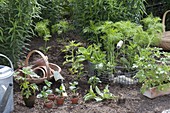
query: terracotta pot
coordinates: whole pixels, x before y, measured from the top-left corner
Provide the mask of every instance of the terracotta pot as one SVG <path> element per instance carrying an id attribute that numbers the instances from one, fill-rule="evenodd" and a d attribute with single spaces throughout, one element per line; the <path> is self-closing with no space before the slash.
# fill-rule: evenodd
<path id="1" fill-rule="evenodd" d="M 59 105 L 63 105 L 64 103 L 65 97 L 61 96 L 57 96 L 56 99 L 56 104 Z"/>
<path id="2" fill-rule="evenodd" d="M 49 101 L 44 102 L 44 107 L 49 108 L 49 109 L 53 107 L 53 101 L 51 100 L 47 100 Z"/>
<path id="3" fill-rule="evenodd" d="M 48 96 L 48 100 L 50 100 L 54 101 L 55 99 L 55 95 L 53 94 L 49 94 Z"/>
<path id="4" fill-rule="evenodd" d="M 143 95 L 149 98 L 155 98 L 156 97 L 165 95 L 170 94 L 170 88 L 168 88 L 162 91 L 163 90 L 158 90 L 158 88 L 157 87 L 153 87 L 149 89 L 144 92 Z"/>
<path id="5" fill-rule="evenodd" d="M 73 104 L 78 104 L 79 97 L 78 96 L 74 96 L 70 99 L 72 103 Z"/>
<path id="6" fill-rule="evenodd" d="M 30 108 L 34 107 L 36 96 L 34 95 L 30 96 L 29 98 L 23 97 L 23 100 L 26 106 Z"/>

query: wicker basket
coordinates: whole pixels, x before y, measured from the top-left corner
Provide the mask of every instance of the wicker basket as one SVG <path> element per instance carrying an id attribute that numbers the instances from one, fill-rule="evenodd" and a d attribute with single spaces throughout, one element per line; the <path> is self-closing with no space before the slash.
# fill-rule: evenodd
<path id="1" fill-rule="evenodd" d="M 163 50 L 170 50 L 170 31 L 166 31 L 165 28 L 165 21 L 167 13 L 169 13 L 170 11 L 170 10 L 169 10 L 165 12 L 163 16 L 162 22 L 163 26 L 163 33 L 159 47 L 163 48 Z"/>
<path id="2" fill-rule="evenodd" d="M 31 83 L 35 83 L 38 84 L 44 82 L 44 80 L 51 80 L 49 79 L 53 78 L 54 74 L 53 76 L 54 71 L 56 71 L 61 72 L 61 68 L 57 65 L 53 63 L 49 63 L 48 61 L 48 57 L 46 56 L 41 52 L 37 50 L 32 50 L 34 51 L 29 52 L 27 56 L 25 62 L 25 66 L 23 67 L 28 67 L 29 65 L 29 59 L 33 53 L 38 53 L 42 58 L 38 60 L 33 62 L 34 63 L 36 64 L 33 64 L 32 69 L 35 73 L 36 70 L 41 70 L 43 74 L 44 75 L 39 77 L 41 78 L 32 78 L 28 76 L 26 79 Z M 15 76 L 17 77 L 21 76 L 19 75 Z M 15 81 L 18 82 L 20 81 Z M 38 63 L 39 62 L 41 63 Z"/>

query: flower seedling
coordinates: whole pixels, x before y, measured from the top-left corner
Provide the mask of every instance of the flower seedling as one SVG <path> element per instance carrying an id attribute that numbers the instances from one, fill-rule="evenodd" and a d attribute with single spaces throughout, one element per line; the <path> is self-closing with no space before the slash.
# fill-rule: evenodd
<path id="1" fill-rule="evenodd" d="M 79 89 L 77 88 L 78 82 L 76 81 L 75 80 L 72 84 L 71 82 L 69 83 L 70 85 L 69 89 L 73 92 L 73 95 L 76 95 L 76 91 Z"/>
<path id="2" fill-rule="evenodd" d="M 60 87 L 55 89 L 55 92 L 59 94 L 60 95 L 56 97 L 56 101 L 57 105 L 63 105 L 64 104 L 65 96 L 64 98 L 65 89 L 65 85 L 64 87 L 63 82 Z"/>
<path id="3" fill-rule="evenodd" d="M 62 83 L 60 87 L 55 89 L 55 92 L 62 97 L 63 96 L 65 95 L 63 95 L 65 92 L 65 87 L 63 83 Z"/>
<path id="4" fill-rule="evenodd" d="M 48 96 L 50 94 L 52 94 L 51 86 L 52 84 L 50 81 L 46 80 L 45 80 L 45 85 L 46 83 L 45 87 L 44 85 L 42 90 L 37 96 L 37 98 L 44 98 L 46 101 Z"/>
<path id="5" fill-rule="evenodd" d="M 77 89 L 78 91 L 77 85 L 78 87 L 78 82 L 76 81 L 72 82 L 71 84 L 71 82 L 69 83 L 70 85 L 69 89 L 73 92 L 73 94 L 70 100 L 71 100 L 72 104 L 78 104 L 79 96 L 78 98 L 78 93 L 76 94 Z"/>

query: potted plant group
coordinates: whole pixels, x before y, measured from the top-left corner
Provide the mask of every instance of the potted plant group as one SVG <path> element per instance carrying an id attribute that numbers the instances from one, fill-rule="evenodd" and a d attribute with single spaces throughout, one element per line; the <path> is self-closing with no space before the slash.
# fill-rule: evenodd
<path id="1" fill-rule="evenodd" d="M 22 96 L 26 106 L 29 107 L 33 107 L 35 103 L 36 95 L 36 91 L 38 90 L 38 86 L 34 83 L 29 83 L 31 82 L 27 81 L 26 77 L 29 76 L 35 77 L 37 76 L 30 67 L 24 67 L 20 70 L 23 76 L 18 77 L 16 78 L 19 82 L 20 87 Z M 16 75 L 20 73 L 18 72 L 15 73 Z"/>
<path id="2" fill-rule="evenodd" d="M 78 82 L 76 81 L 73 82 L 71 83 L 70 81 L 69 85 L 70 84 L 69 88 L 73 93 L 71 99 L 72 104 L 78 104 L 79 96 L 78 98 L 78 93 L 75 92 L 79 89 L 77 88 Z"/>
<path id="3" fill-rule="evenodd" d="M 170 94 L 170 69 L 168 65 L 166 64 L 166 60 L 164 60 L 164 57 L 166 57 L 170 56 L 170 54 L 165 52 L 161 52 L 160 49 L 161 48 L 144 48 L 146 49 L 141 49 L 141 52 L 140 50 L 139 55 L 136 55 L 135 58 L 136 61 L 133 67 L 139 70 L 135 76 L 138 80 L 141 84 L 142 82 L 141 92 L 146 96 L 150 98 L 155 98 L 155 97 L 167 94 Z"/>

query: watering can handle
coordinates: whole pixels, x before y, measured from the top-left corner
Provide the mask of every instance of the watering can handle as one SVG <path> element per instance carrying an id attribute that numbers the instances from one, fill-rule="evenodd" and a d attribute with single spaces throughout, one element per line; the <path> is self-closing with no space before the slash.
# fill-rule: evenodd
<path id="1" fill-rule="evenodd" d="M 0 54 L 0 56 L 4 57 L 5 58 L 9 61 L 11 68 L 14 69 L 13 66 L 13 65 L 10 59 L 6 56 L 2 54 Z"/>

